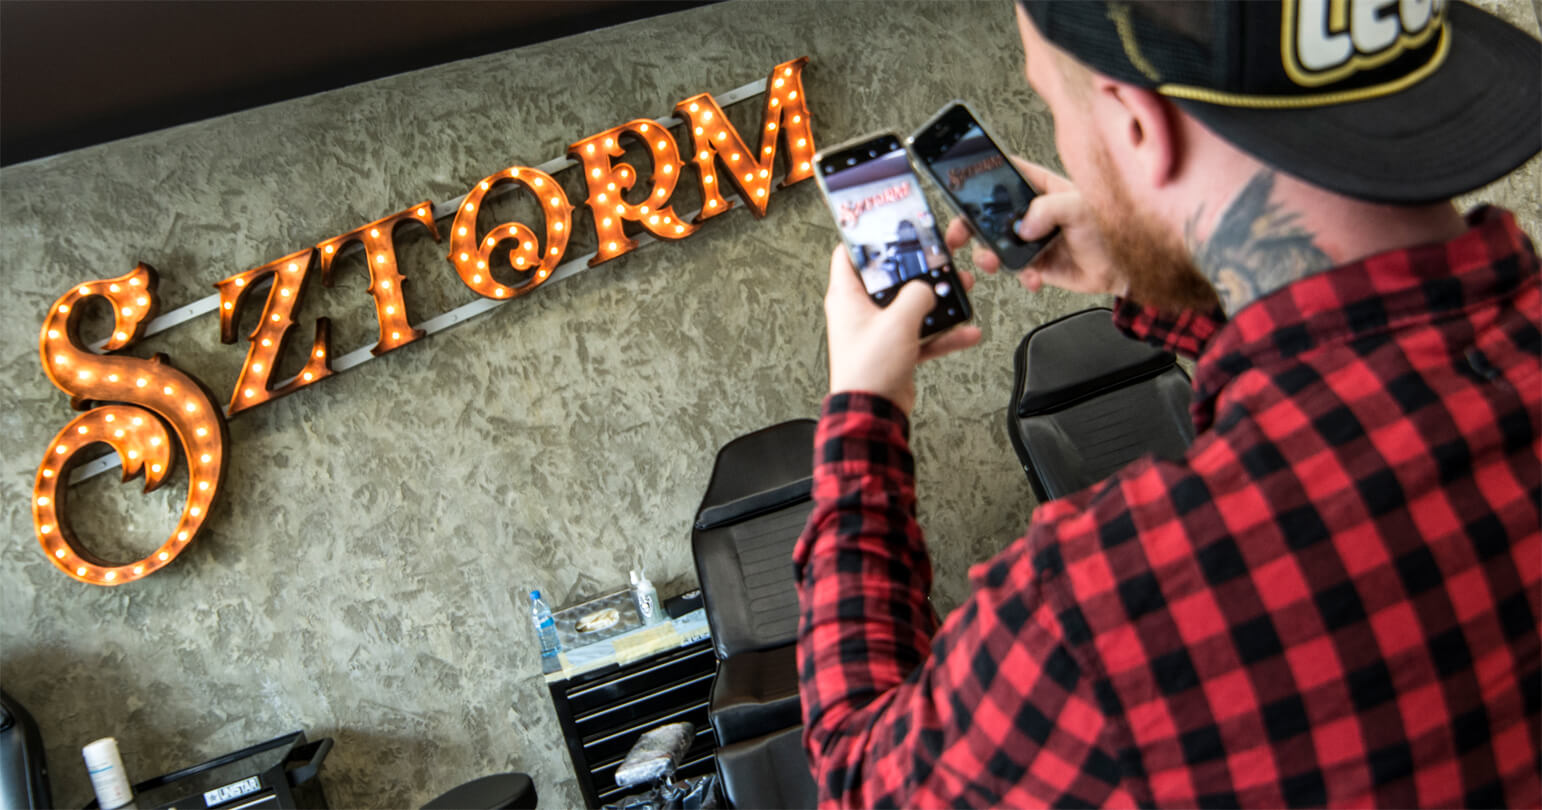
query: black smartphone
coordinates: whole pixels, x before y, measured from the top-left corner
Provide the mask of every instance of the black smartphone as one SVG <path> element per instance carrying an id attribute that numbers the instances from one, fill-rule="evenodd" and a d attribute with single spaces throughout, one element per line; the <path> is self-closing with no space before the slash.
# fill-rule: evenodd
<path id="1" fill-rule="evenodd" d="M 855 267 L 869 296 L 881 306 L 888 306 L 902 285 L 914 279 L 923 279 L 935 292 L 936 304 L 923 321 L 921 337 L 927 339 L 971 318 L 972 311 L 906 149 L 897 134 L 881 133 L 827 149 L 815 154 L 815 179 L 836 221 Z"/>
<path id="2" fill-rule="evenodd" d="M 1008 269 L 1023 269 L 1059 233 L 1058 228 L 1043 239 L 1030 242 L 1020 238 L 1013 227 L 1027 211 L 1031 201 L 1038 193 L 1017 170 L 968 105 L 960 100 L 948 104 L 908 139 L 917 159 L 947 196 L 979 240 L 996 254 Z"/>

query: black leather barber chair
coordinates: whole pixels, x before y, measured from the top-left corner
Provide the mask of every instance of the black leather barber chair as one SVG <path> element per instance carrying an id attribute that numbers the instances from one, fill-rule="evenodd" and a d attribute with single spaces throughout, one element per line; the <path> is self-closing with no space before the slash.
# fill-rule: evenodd
<path id="1" fill-rule="evenodd" d="M 1015 354 L 1015 381 L 1007 415 L 1009 435 L 1033 490 L 1041 502 L 1062 497 L 1094 485 L 1146 453 L 1169 459 L 1181 457 L 1193 441 L 1194 431 L 1189 409 L 1191 394 L 1190 380 L 1172 354 L 1126 336 L 1113 325 L 1111 309 L 1094 307 L 1034 328 L 1022 341 Z"/>
<path id="2" fill-rule="evenodd" d="M 734 439 L 719 451 L 692 533 L 693 553 L 719 667 L 709 699 L 709 719 L 718 740 L 717 765 L 724 796 L 732 806 L 740 808 L 812 808 L 818 799 L 801 741 L 802 730 L 795 649 L 799 613 L 791 554 L 812 508 L 810 494 L 815 421 L 796 419 Z"/>
<path id="3" fill-rule="evenodd" d="M 49 808 L 53 807 L 43 745 L 38 727 L 24 707 L 4 691 L 0 691 L 0 808 L 20 810 L 28 808 Z"/>

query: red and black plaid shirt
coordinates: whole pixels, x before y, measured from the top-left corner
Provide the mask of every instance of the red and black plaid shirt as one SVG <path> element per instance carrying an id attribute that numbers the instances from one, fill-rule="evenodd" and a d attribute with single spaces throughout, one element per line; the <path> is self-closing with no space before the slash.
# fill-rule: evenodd
<path id="1" fill-rule="evenodd" d="M 1165 321 L 1121 304 L 1122 325 L 1167 345 L 1199 353 L 1194 381 L 1197 439 L 1182 461 L 1138 460 L 1094 489 L 1040 506 L 1026 536 L 972 571 L 973 595 L 938 629 L 927 602 L 932 570 L 918 524 L 906 418 L 884 399 L 854 392 L 828 398 L 816 438 L 815 509 L 795 552 L 802 612 L 798 650 L 806 745 L 824 804 L 879 806 L 1535 806 L 1541 803 L 1542 571 L 1542 444 L 1542 306 L 1536 253 L 1509 213 L 1489 207 L 1469 216 L 1470 230 L 1450 242 L 1388 252 L 1303 279 L 1248 306 L 1224 325 L 1200 317 Z"/>

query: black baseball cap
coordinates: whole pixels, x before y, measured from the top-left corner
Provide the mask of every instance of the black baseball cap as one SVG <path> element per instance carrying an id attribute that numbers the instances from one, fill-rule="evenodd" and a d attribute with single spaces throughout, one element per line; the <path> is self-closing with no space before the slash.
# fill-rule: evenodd
<path id="1" fill-rule="evenodd" d="M 1380 203 L 1414 204 L 1441 201 L 1478 188 L 1500 178 L 1542 150 L 1542 43 L 1489 13 L 1462 2 L 1441 0 L 1102 0 L 1018 0 L 1041 35 L 1099 74 L 1151 89 L 1168 98 L 1221 137 L 1273 167 L 1339 194 Z"/>

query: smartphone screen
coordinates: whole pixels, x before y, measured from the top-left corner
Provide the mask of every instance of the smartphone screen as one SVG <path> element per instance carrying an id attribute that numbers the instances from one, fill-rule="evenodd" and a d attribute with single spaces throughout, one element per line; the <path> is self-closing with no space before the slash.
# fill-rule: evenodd
<path id="1" fill-rule="evenodd" d="M 910 143 L 917 157 L 985 245 L 997 254 L 1008 268 L 1020 269 L 1026 266 L 1058 231 L 1041 240 L 1028 243 L 1017 236 L 1014 226 L 1026 212 L 1037 192 L 1024 180 L 966 105 L 956 102 L 947 107 L 912 137 Z"/>
<path id="2" fill-rule="evenodd" d="M 922 337 L 933 335 L 971 318 L 971 309 L 908 156 L 897 135 L 883 134 L 816 155 L 817 177 L 866 291 L 881 306 L 887 306 L 904 283 L 920 278 L 930 285 L 938 301 L 923 321 Z"/>

